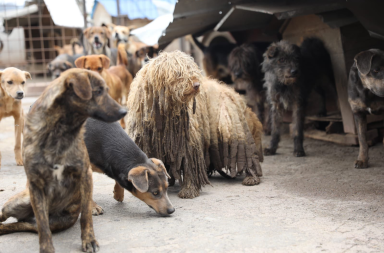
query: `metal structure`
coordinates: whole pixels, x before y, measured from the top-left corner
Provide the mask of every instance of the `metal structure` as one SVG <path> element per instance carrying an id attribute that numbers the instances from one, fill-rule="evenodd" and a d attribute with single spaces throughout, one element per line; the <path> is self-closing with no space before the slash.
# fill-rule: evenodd
<path id="1" fill-rule="evenodd" d="M 4 47 L 0 54 L 0 69 L 12 66 L 25 70 L 31 73 L 33 79 L 32 82 L 43 82 L 50 81 L 46 68 L 47 64 L 57 56 L 57 51 L 54 46 L 62 47 L 69 44 L 71 39 L 79 37 L 82 31 L 78 28 L 71 28 L 55 25 L 47 6 L 43 0 L 36 0 L 23 7 L 0 2 L 0 8 L 3 14 L 2 17 L 4 30 L 1 34 L 1 42 Z M 18 36 L 11 36 L 15 31 L 19 31 Z M 19 57 L 14 57 L 15 54 Z"/>

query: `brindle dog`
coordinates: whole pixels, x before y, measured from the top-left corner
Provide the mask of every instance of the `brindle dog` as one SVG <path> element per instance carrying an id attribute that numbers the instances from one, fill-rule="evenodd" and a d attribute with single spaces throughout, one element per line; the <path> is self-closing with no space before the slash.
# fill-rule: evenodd
<path id="1" fill-rule="evenodd" d="M 348 86 L 348 99 L 354 115 L 359 140 L 360 148 L 358 157 L 354 164 L 355 168 L 367 168 L 369 159 L 368 154 L 368 146 L 366 138 L 367 126 L 367 114 L 380 114 L 384 113 L 384 52 L 377 49 L 371 49 L 357 54 L 354 59 L 354 63 L 350 70 Z"/>
<path id="2" fill-rule="evenodd" d="M 19 222 L 7 224 L 0 224 L 0 235 L 16 232 L 39 232 L 40 252 L 54 252 L 51 232 L 56 232 L 64 230 L 72 226 L 77 220 L 81 211 L 81 235 L 83 251 L 94 252 L 99 248 L 94 234 L 92 216 L 92 172 L 88 155 L 83 138 L 84 130 L 83 126 L 88 116 L 108 122 L 116 121 L 126 115 L 127 111 L 115 102 L 108 94 L 106 84 L 99 74 L 90 71 L 79 69 L 70 69 L 62 74 L 59 78 L 52 82 L 31 108 L 26 120 L 25 127 L 24 154 L 25 168 L 28 181 L 26 190 L 14 196 L 4 205 L 0 214 L 0 223 L 10 217 L 16 218 Z"/>
<path id="3" fill-rule="evenodd" d="M 321 86 L 326 82 L 334 82 L 331 60 L 329 54 L 322 41 L 316 38 L 306 38 L 300 47 L 285 41 L 281 41 L 277 43 L 273 43 L 264 54 L 264 60 L 262 64 L 262 69 L 265 74 L 265 85 L 267 88 L 267 98 L 270 104 L 271 109 L 272 137 L 269 148 L 265 148 L 264 155 L 275 155 L 280 139 L 280 131 L 284 110 L 291 108 L 293 109 L 293 115 L 294 129 L 293 133 L 294 143 L 294 156 L 299 157 L 306 155 L 303 147 L 305 111 L 307 104 L 307 99 L 312 89 L 317 90 L 322 97 L 322 102 L 319 115 L 326 116 L 325 97 L 325 93 Z"/>

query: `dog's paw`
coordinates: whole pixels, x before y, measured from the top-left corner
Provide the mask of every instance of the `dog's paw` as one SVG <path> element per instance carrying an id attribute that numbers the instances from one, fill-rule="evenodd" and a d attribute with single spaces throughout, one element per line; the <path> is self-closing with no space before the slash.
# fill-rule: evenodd
<path id="1" fill-rule="evenodd" d="M 199 196 L 199 191 L 190 189 L 188 188 L 182 188 L 180 192 L 178 194 L 179 197 L 185 199 L 191 199 L 196 197 Z"/>
<path id="2" fill-rule="evenodd" d="M 24 166 L 23 160 L 20 158 L 21 159 L 16 159 L 16 162 L 17 166 Z"/>
<path id="3" fill-rule="evenodd" d="M 269 148 L 265 148 L 264 151 L 264 155 L 268 156 L 273 155 L 277 154 L 276 153 L 276 150 L 273 150 Z"/>
<path id="4" fill-rule="evenodd" d="M 245 177 L 242 183 L 243 185 L 248 186 L 252 186 L 260 184 L 260 179 L 258 177 L 248 176 L 246 177 Z"/>
<path id="5" fill-rule="evenodd" d="M 95 216 L 102 215 L 104 212 L 103 208 L 100 206 L 96 204 L 98 203 L 94 202 L 93 201 L 92 210 L 92 215 Z"/>
<path id="6" fill-rule="evenodd" d="M 297 151 L 293 151 L 295 152 L 293 153 L 295 157 L 302 157 L 306 156 L 306 154 L 304 150 L 295 150 Z"/>
<path id="7" fill-rule="evenodd" d="M 91 253 L 99 251 L 99 246 L 98 242 L 94 239 L 90 240 L 82 240 L 82 248 L 83 252 L 87 252 Z"/>
<path id="8" fill-rule="evenodd" d="M 354 164 L 355 168 L 359 169 L 368 168 L 368 163 L 367 161 L 357 160 L 356 160 Z"/>
<path id="9" fill-rule="evenodd" d="M 119 202 L 123 202 L 124 198 L 124 191 L 122 196 L 119 192 L 114 191 L 114 199 Z"/>

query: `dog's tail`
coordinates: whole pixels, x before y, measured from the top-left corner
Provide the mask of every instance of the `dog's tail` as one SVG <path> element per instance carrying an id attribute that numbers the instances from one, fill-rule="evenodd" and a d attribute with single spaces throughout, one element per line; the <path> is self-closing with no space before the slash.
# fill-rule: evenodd
<path id="1" fill-rule="evenodd" d="M 125 45 L 124 44 L 120 44 L 118 45 L 117 56 L 117 65 L 125 65 L 123 66 L 128 67 L 128 58 L 127 53 L 125 49 Z"/>
<path id="2" fill-rule="evenodd" d="M 198 40 L 197 39 L 193 34 L 192 36 L 193 40 L 196 46 L 203 52 L 205 52 L 205 51 L 207 47 L 205 46 Z"/>
<path id="3" fill-rule="evenodd" d="M 328 77 L 331 81 L 334 81 L 334 75 L 330 55 L 323 42 L 318 38 L 314 37 L 305 38 L 301 45 L 301 53 L 303 57 L 309 59 L 313 59 L 314 63 L 321 69 L 325 71 Z"/>
<path id="4" fill-rule="evenodd" d="M 77 46 L 82 47 L 82 45 L 78 38 L 73 38 L 72 40 L 71 38 L 70 44 L 72 47 L 72 52 L 74 56 L 76 54 L 75 45 L 79 45 Z"/>

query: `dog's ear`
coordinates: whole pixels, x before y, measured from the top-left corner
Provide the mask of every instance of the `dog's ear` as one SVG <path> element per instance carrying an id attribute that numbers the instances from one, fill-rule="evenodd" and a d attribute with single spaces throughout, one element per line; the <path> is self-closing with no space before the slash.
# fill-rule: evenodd
<path id="1" fill-rule="evenodd" d="M 148 191 L 149 186 L 148 177 L 148 170 L 146 167 L 142 166 L 138 166 L 130 170 L 128 174 L 128 181 L 132 182 L 132 183 L 136 189 L 143 193 Z"/>
<path id="2" fill-rule="evenodd" d="M 374 53 L 370 51 L 364 51 L 362 52 L 361 52 L 355 56 L 354 60 L 360 73 L 364 74 L 362 75 L 366 75 L 370 72 L 372 60 L 375 53 Z"/>
<path id="3" fill-rule="evenodd" d="M 110 65 L 110 60 L 107 56 L 103 55 L 99 55 L 100 57 L 100 59 L 102 63 L 104 69 L 108 69 Z"/>
<path id="4" fill-rule="evenodd" d="M 74 67 L 73 66 L 70 62 L 66 61 L 62 63 L 64 64 L 61 66 L 65 69 L 69 69 Z"/>
<path id="5" fill-rule="evenodd" d="M 102 27 L 105 33 L 107 38 L 110 38 L 111 36 L 111 30 L 107 27 Z"/>
<path id="6" fill-rule="evenodd" d="M 79 68 L 84 68 L 85 66 L 86 57 L 84 56 L 82 56 L 78 58 L 75 62 L 76 67 Z"/>
<path id="7" fill-rule="evenodd" d="M 269 59 L 271 59 L 277 56 L 278 50 L 277 46 L 274 45 L 270 46 L 267 50 L 267 55 Z"/>
<path id="8" fill-rule="evenodd" d="M 24 75 L 25 75 L 26 79 L 32 79 L 31 74 L 29 72 L 25 71 L 23 71 Z"/>
<path id="9" fill-rule="evenodd" d="M 83 29 L 83 33 L 86 37 L 87 36 L 92 28 L 93 27 L 90 27 L 86 28 L 84 31 Z"/>
<path id="10" fill-rule="evenodd" d="M 162 161 L 156 158 L 150 158 L 151 161 L 161 169 L 162 169 L 165 174 L 168 178 L 170 178 L 172 177 L 168 174 L 166 169 Z"/>
<path id="11" fill-rule="evenodd" d="M 67 86 L 68 87 L 72 87 L 76 95 L 80 98 L 84 100 L 90 100 L 92 97 L 92 89 L 88 75 L 85 73 L 78 73 L 80 74 L 75 74 L 69 75 L 65 81 Z"/>

